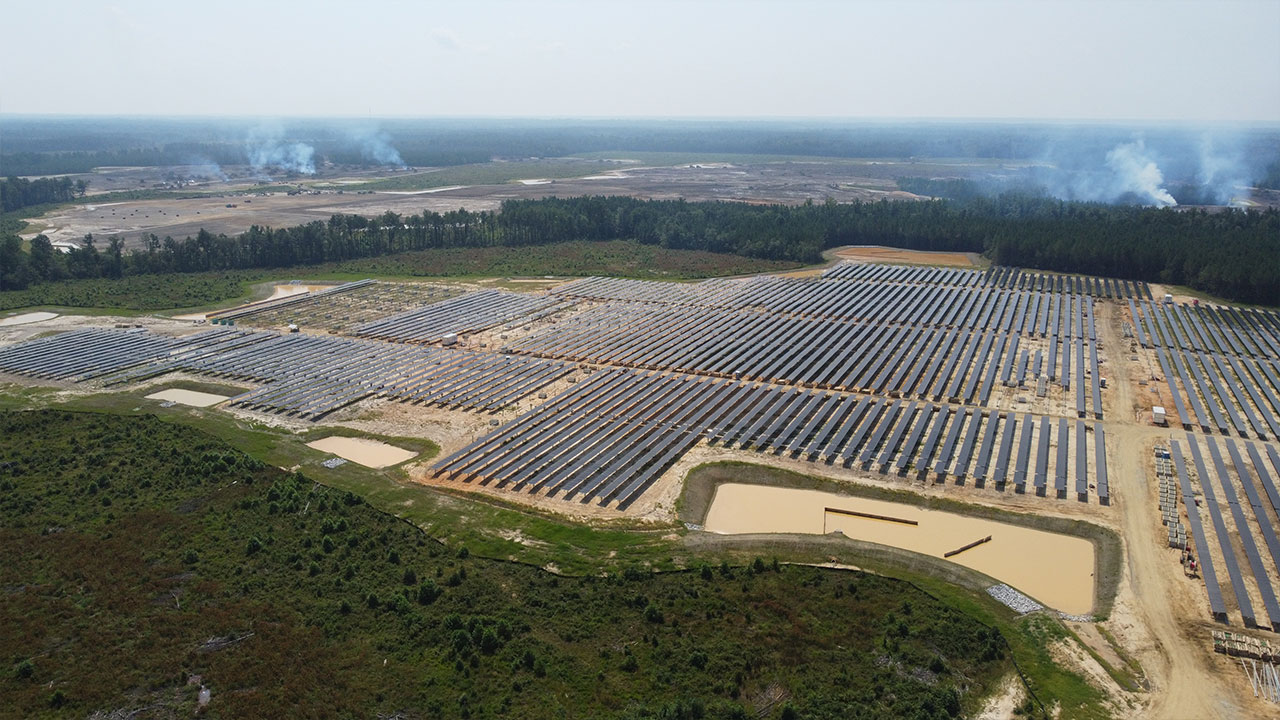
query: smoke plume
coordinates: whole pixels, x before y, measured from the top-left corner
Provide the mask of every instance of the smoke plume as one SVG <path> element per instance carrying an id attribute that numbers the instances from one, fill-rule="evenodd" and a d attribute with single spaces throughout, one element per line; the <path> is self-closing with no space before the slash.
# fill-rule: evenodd
<path id="1" fill-rule="evenodd" d="M 187 172 L 194 177 L 215 179 L 224 182 L 229 179 L 227 175 L 216 161 L 208 157 L 201 155 L 198 155 L 187 158 L 186 163 L 188 167 Z"/>
<path id="2" fill-rule="evenodd" d="M 1204 195 L 1213 202 L 1219 204 L 1229 204 L 1234 200 L 1240 188 L 1249 184 L 1247 177 L 1248 171 L 1243 164 L 1241 148 L 1232 147 L 1208 133 L 1201 136 L 1199 147 L 1199 168 L 1196 178 Z"/>
<path id="3" fill-rule="evenodd" d="M 1107 154 L 1106 163 L 1113 173 L 1110 195 L 1117 199 L 1130 195 L 1136 197 L 1140 203 L 1162 207 L 1177 205 L 1176 201 L 1164 186 L 1164 178 L 1159 168 L 1146 151 L 1145 143 L 1140 139 L 1133 142 L 1120 145 L 1114 148 Z"/>
<path id="4" fill-rule="evenodd" d="M 352 130 L 350 134 L 351 141 L 359 147 L 361 155 L 364 160 L 379 164 L 403 168 L 405 165 L 400 154 L 391 144 L 391 137 L 384 131 L 373 128 L 358 128 Z"/>
<path id="5" fill-rule="evenodd" d="M 246 142 L 246 151 L 249 163 L 257 174 L 264 174 L 269 170 L 277 170 L 308 175 L 315 174 L 314 149 L 311 145 L 299 142 L 285 142 L 283 136 L 283 130 L 277 126 L 261 126 L 251 131 Z"/>

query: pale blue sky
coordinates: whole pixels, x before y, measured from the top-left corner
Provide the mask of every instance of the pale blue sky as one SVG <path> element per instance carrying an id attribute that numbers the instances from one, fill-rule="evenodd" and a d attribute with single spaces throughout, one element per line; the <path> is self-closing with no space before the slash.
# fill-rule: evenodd
<path id="1" fill-rule="evenodd" d="M 6 2 L 0 8 L 10 60 L 0 79 L 0 113 L 299 116 L 916 117 L 1280 122 L 1280 0 L 1197 2 L 1105 2 L 851 1 L 739 2 L 699 1 L 493 2 L 155 1 L 71 2 Z"/>

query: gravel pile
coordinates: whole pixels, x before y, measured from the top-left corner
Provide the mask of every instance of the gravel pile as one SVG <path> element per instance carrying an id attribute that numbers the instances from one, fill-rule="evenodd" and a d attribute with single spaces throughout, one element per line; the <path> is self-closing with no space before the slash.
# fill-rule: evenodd
<path id="1" fill-rule="evenodd" d="M 986 592 L 995 599 L 1018 613 L 1023 614 L 1044 609 L 1043 606 L 1020 592 L 1004 584 L 998 584 L 988 588 Z"/>

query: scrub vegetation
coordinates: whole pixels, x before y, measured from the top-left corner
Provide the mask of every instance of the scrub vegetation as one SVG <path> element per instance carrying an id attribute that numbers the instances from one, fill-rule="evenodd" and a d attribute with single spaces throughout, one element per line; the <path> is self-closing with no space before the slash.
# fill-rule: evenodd
<path id="1" fill-rule="evenodd" d="M 193 712 L 201 684 L 212 692 L 207 717 L 248 717 L 388 715 L 441 718 L 602 717 L 634 718 L 863 717 L 944 718 L 972 710 L 1013 666 L 1001 632 L 907 583 L 873 575 L 755 560 L 744 566 L 706 563 L 684 572 L 655 573 L 636 565 L 605 576 L 565 577 L 520 564 L 477 557 L 463 543 L 445 547 L 411 525 L 368 506 L 360 497 L 266 465 L 195 429 L 154 418 L 44 410 L 0 414 L 0 507 L 0 654 L 13 665 L 0 678 L 1 716 L 86 716 L 96 712 L 161 716 Z"/>

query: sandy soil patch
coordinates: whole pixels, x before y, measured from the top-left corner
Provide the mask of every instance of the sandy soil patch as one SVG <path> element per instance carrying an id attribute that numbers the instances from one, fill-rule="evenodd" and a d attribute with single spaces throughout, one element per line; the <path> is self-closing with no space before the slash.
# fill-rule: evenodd
<path id="1" fill-rule="evenodd" d="M 411 191 L 391 191 L 385 190 L 376 192 L 378 194 L 411 196 L 418 195 L 431 194 L 448 191 L 465 189 L 470 186 L 460 185 L 454 185 Z"/>
<path id="2" fill-rule="evenodd" d="M 848 537 L 904 549 L 937 557 L 990 535 L 991 540 L 947 559 L 978 571 L 1010 584 L 1053 608 L 1072 614 L 1089 614 L 1093 606 L 1094 551 L 1091 542 L 1080 538 L 897 503 L 844 496 L 820 491 L 727 483 L 718 487 L 705 521 L 705 530 L 721 533 L 797 533 L 820 534 L 839 531 Z M 896 518 L 904 522 L 841 514 L 832 509 Z"/>
<path id="3" fill-rule="evenodd" d="M 374 440 L 336 436 L 332 436 L 306 444 L 311 448 L 330 453 L 365 466 L 375 468 L 382 468 L 401 463 L 413 458 L 417 453 Z"/>
<path id="4" fill-rule="evenodd" d="M 997 692 L 989 698 L 977 716 L 978 720 L 1007 720 L 1016 717 L 1015 710 L 1022 702 L 1025 696 L 1025 688 L 1019 677 L 1012 673 L 1003 680 Z"/>
<path id="5" fill-rule="evenodd" d="M 971 253 L 953 252 L 908 250 L 878 246 L 852 246 L 835 250 L 836 255 L 842 259 L 854 261 L 882 263 L 907 264 L 943 265 L 965 267 L 976 267 L 978 264 Z"/>
<path id="6" fill-rule="evenodd" d="M 31 312 L 0 319 L 0 326 L 13 326 L 44 321 L 58 317 L 58 313 L 48 312 Z"/>
<path id="7" fill-rule="evenodd" d="M 172 402 L 193 407 L 210 407 L 228 399 L 227 396 L 175 388 L 171 388 L 148 395 L 146 399 Z"/>

